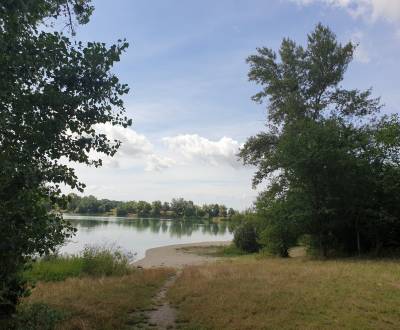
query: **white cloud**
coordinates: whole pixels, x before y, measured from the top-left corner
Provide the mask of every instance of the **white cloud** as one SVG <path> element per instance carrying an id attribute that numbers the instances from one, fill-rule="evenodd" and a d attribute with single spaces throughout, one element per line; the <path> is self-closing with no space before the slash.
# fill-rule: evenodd
<path id="1" fill-rule="evenodd" d="M 147 159 L 146 168 L 145 166 L 145 171 L 160 171 L 169 168 L 177 163 L 176 162 L 176 161 L 170 158 L 166 157 L 158 156 L 154 154 L 151 154 Z"/>
<path id="2" fill-rule="evenodd" d="M 394 23 L 400 23 L 400 0 L 289 0 L 300 5 L 309 5 L 315 3 L 322 3 L 327 5 L 346 9 L 353 17 L 361 17 L 367 20 L 374 21 L 381 19 Z"/>
<path id="3" fill-rule="evenodd" d="M 240 165 L 237 159 L 237 155 L 240 146 L 239 142 L 227 137 L 223 137 L 219 140 L 213 141 L 195 134 L 187 134 L 185 135 L 179 135 L 172 137 L 165 137 L 163 140 L 171 150 L 178 153 L 188 160 L 198 160 L 214 166 L 227 164 L 234 167 L 238 167 Z"/>
<path id="4" fill-rule="evenodd" d="M 106 134 L 110 140 L 117 140 L 121 141 L 121 145 L 114 157 L 105 156 L 98 153 L 92 153 L 91 158 L 96 159 L 101 158 L 103 162 L 103 166 L 107 168 L 128 168 L 134 165 L 142 164 L 145 168 L 146 171 L 159 171 L 168 167 L 172 164 L 171 160 L 157 156 L 154 152 L 154 146 L 147 137 L 134 131 L 132 128 L 125 128 L 118 126 L 112 126 L 110 123 L 105 125 L 97 125 L 95 128 L 98 133 Z"/>
<path id="5" fill-rule="evenodd" d="M 120 126 L 114 126 L 110 124 L 106 124 L 104 125 L 97 125 L 95 129 L 100 133 L 106 134 L 110 140 L 118 140 L 122 142 L 121 146 L 118 151 L 118 154 L 131 157 L 134 156 L 151 154 L 153 149 L 153 145 L 144 135 L 140 134 L 129 128 L 124 128 Z"/>

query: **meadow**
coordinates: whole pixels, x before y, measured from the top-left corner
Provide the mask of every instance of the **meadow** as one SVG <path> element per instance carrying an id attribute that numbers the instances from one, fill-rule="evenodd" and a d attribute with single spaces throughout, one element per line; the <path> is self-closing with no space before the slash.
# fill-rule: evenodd
<path id="1" fill-rule="evenodd" d="M 53 256 L 41 259 L 31 265 L 24 275 L 27 280 L 32 284 L 31 295 L 23 299 L 19 306 L 17 315 L 10 324 L 0 324 L 1 328 L 15 328 L 23 330 L 82 329 L 121 329 L 128 328 L 145 321 L 144 311 L 152 308 L 152 299 L 170 275 L 174 273 L 172 269 L 138 269 L 130 266 L 129 257 L 118 250 L 104 247 L 87 247 L 81 254 L 72 256 Z"/>
<path id="2" fill-rule="evenodd" d="M 177 312 L 176 325 L 178 329 L 385 329 L 397 329 L 400 322 L 400 264 L 395 260 L 354 259 L 318 260 L 306 256 L 301 248 L 292 250 L 291 258 L 278 258 L 259 253 L 247 255 L 232 246 L 188 249 L 184 252 L 220 257 L 219 261 L 199 266 L 188 266 L 183 269 L 175 283 L 167 292 L 167 298 Z M 102 249 L 90 249 L 79 256 L 49 258 L 37 262 L 26 276 L 37 282 L 31 295 L 23 299 L 16 321 L 19 329 L 136 329 L 142 327 L 153 328 L 146 317 L 148 311 L 156 308 L 153 299 L 176 270 L 167 268 L 139 269 L 131 267 L 124 258 L 114 251 Z"/>
<path id="3" fill-rule="evenodd" d="M 304 257 L 283 259 L 262 257 L 256 255 L 235 258 L 230 260 L 208 265 L 187 267 L 169 293 L 169 298 L 179 311 L 177 322 L 184 329 L 368 329 L 398 329 L 400 322 L 400 264 L 395 261 L 357 260 L 335 260 L 323 261 L 311 260 Z"/>

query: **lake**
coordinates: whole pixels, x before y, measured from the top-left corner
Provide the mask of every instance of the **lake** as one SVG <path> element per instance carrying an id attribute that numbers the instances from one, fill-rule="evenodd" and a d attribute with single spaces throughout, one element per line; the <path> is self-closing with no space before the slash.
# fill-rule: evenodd
<path id="1" fill-rule="evenodd" d="M 119 247 L 124 251 L 136 254 L 135 260 L 139 260 L 145 256 L 145 251 L 151 248 L 175 244 L 196 243 L 210 241 L 225 241 L 230 240 L 234 237 L 227 223 L 216 224 L 205 221 L 198 221 L 188 220 L 184 221 L 174 220 L 144 219 L 139 219 L 120 217 L 112 217 L 90 216 L 64 214 L 64 218 L 69 220 L 77 229 L 76 235 L 60 248 L 60 253 L 75 254 L 81 252 L 86 245 L 115 245 Z"/>

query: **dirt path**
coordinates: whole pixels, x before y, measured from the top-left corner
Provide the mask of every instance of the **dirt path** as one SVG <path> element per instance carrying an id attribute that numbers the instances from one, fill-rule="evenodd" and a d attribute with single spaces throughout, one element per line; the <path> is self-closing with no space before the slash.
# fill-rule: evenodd
<path id="1" fill-rule="evenodd" d="M 169 303 L 166 296 L 168 290 L 175 282 L 181 273 L 180 269 L 169 277 L 155 297 L 152 300 L 152 305 L 150 308 L 137 310 L 133 310 L 128 314 L 128 318 L 125 329 L 156 329 L 163 330 L 176 329 L 176 319 L 177 311 Z"/>
<path id="2" fill-rule="evenodd" d="M 216 260 L 218 258 L 193 253 L 196 249 L 200 249 L 208 247 L 226 245 L 230 244 L 230 241 L 224 241 L 220 242 L 208 242 L 185 244 L 173 245 L 150 249 L 146 251 L 146 257 L 132 264 L 141 268 L 164 267 L 171 267 L 177 269 L 176 273 L 170 276 L 158 293 L 153 299 L 153 307 L 146 310 L 132 312 L 133 322 L 126 324 L 134 329 L 158 329 L 162 330 L 169 329 L 176 329 L 176 320 L 177 312 L 175 308 L 171 306 L 166 297 L 168 289 L 173 285 L 182 272 L 182 268 L 188 265 L 196 265 L 205 263 Z"/>
<path id="3" fill-rule="evenodd" d="M 148 322 L 149 326 L 155 327 L 157 329 L 163 329 L 161 330 L 170 329 L 176 329 L 176 318 L 177 312 L 175 308 L 170 305 L 166 297 L 167 292 L 170 287 L 174 284 L 176 280 L 181 274 L 181 270 L 180 270 L 168 279 L 162 288 L 154 299 L 154 304 L 158 307 L 154 309 L 147 312 Z"/>

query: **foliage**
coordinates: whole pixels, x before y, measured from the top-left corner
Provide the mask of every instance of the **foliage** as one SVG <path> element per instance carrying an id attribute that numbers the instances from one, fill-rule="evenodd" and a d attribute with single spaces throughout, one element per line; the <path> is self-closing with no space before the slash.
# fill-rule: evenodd
<path id="1" fill-rule="evenodd" d="M 130 257 L 118 249 L 111 249 L 107 247 L 97 246 L 86 246 L 82 254 L 83 264 L 82 273 L 93 276 L 100 276 L 123 275 L 130 273 L 132 270 L 130 266 L 129 267 Z"/>
<path id="2" fill-rule="evenodd" d="M 26 304 L 20 307 L 17 314 L 15 321 L 16 325 L 15 324 L 16 329 L 21 330 L 52 330 L 56 328 L 56 324 L 63 320 L 66 316 L 65 313 L 61 312 L 58 310 L 54 309 L 43 303 L 34 303 L 32 304 Z"/>
<path id="3" fill-rule="evenodd" d="M 62 281 L 68 278 L 86 276 L 116 276 L 128 274 L 133 271 L 129 264 L 133 258 L 133 256 L 119 249 L 112 246 L 86 246 L 84 250 L 79 255 L 56 255 L 43 258 L 34 262 L 30 268 L 24 272 L 24 277 L 31 283 L 42 281 Z"/>
<path id="4" fill-rule="evenodd" d="M 91 159 L 92 154 L 114 155 L 120 145 L 120 141 L 108 139 L 100 130 L 102 124 L 128 127 L 132 123 L 124 114 L 125 110 L 121 97 L 129 91 L 127 85 L 121 84 L 111 70 L 128 45 L 124 40 L 108 47 L 104 43 L 96 42 L 84 43 L 70 39 L 65 33 L 57 31 L 54 23 L 58 20 L 65 20 L 70 32 L 75 32 L 75 25 L 87 23 L 93 10 L 89 0 L 38 0 L 34 1 L 3 1 L 0 10 L 0 202 L 0 318 L 7 317 L 14 312 L 19 297 L 24 294 L 26 287 L 20 274 L 31 255 L 49 253 L 74 232 L 70 225 L 63 221 L 59 213 L 50 210 L 56 203 L 63 208 L 66 202 L 59 188 L 65 185 L 73 189 L 83 190 L 84 184 L 80 183 L 73 168 L 65 164 L 69 161 L 98 167 L 102 164 L 101 159 Z"/>
<path id="5" fill-rule="evenodd" d="M 261 246 L 269 252 L 284 257 L 288 257 L 290 248 L 297 244 L 299 236 L 301 232 L 301 225 L 309 216 L 308 210 L 304 207 L 308 204 L 304 200 L 305 194 L 294 194 L 289 192 L 283 197 L 278 199 L 274 199 L 270 197 L 272 191 L 268 191 L 260 194 L 256 202 L 257 213 L 260 217 L 258 222 L 259 232 L 259 242 Z"/>
<path id="6" fill-rule="evenodd" d="M 259 237 L 256 228 L 255 224 L 251 222 L 246 222 L 241 225 L 235 230 L 234 237 L 233 241 L 236 247 L 246 252 L 250 253 L 259 251 L 260 247 L 258 241 Z"/>
<path id="7" fill-rule="evenodd" d="M 72 213 L 89 214 L 95 214 L 114 213 L 118 216 L 126 216 L 134 214 L 140 217 L 152 217 L 157 218 L 161 217 L 172 218 L 215 218 L 217 217 L 229 219 L 237 213 L 233 208 L 227 209 L 226 205 L 218 204 L 206 204 L 202 206 L 196 205 L 192 201 L 188 201 L 182 198 L 175 198 L 170 202 L 153 201 L 151 204 L 145 201 L 130 201 L 126 202 L 103 199 L 98 199 L 91 195 L 82 197 L 72 193 L 68 195 L 68 202 L 65 211 Z"/>
<path id="8" fill-rule="evenodd" d="M 355 47 L 352 43 L 341 45 L 330 29 L 319 24 L 308 37 L 307 47 L 303 47 L 288 39 L 283 40 L 278 54 L 267 48 L 258 48 L 258 53 L 247 58 L 250 65 L 249 79 L 261 85 L 263 89 L 252 98 L 258 102 L 267 102 L 268 115 L 267 122 L 268 130 L 248 139 L 240 153 L 244 163 L 256 166 L 257 170 L 253 180 L 255 186 L 268 179 L 268 188 L 256 205 L 257 210 L 265 219 L 265 230 L 261 236 L 262 243 L 272 250 L 284 256 L 300 235 L 309 235 L 311 247 L 321 255 L 366 253 L 400 246 L 400 185 L 400 137 L 400 121 L 398 116 L 379 116 L 380 101 L 371 97 L 371 90 L 364 91 L 344 89 L 340 84 L 354 53 Z"/>

